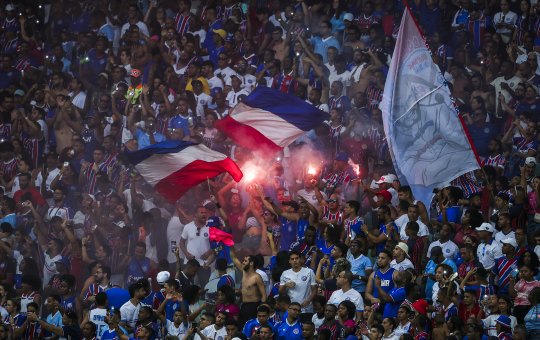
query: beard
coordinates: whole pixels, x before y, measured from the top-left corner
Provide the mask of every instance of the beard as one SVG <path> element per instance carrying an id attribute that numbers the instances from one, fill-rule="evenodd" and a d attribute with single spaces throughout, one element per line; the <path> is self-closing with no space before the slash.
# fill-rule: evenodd
<path id="1" fill-rule="evenodd" d="M 250 269 L 250 265 L 248 264 L 244 266 L 243 269 L 244 271 L 248 271 Z"/>

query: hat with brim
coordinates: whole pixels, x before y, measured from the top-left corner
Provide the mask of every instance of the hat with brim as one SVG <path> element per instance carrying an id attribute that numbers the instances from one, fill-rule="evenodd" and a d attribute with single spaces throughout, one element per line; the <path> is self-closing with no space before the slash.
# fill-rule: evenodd
<path id="1" fill-rule="evenodd" d="M 395 246 L 400 249 L 404 252 L 407 257 L 409 257 L 408 250 L 409 252 L 409 248 L 407 244 L 403 242 L 400 242 Z"/>

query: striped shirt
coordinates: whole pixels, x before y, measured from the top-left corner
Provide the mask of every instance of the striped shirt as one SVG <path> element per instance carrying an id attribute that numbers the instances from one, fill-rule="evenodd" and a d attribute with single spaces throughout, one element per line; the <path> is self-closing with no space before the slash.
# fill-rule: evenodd
<path id="1" fill-rule="evenodd" d="M 22 140 L 24 149 L 26 153 L 30 158 L 33 168 L 38 168 L 41 160 L 41 158 L 44 152 L 44 144 L 43 139 L 30 138 L 23 136 Z"/>
<path id="2" fill-rule="evenodd" d="M 481 46 L 483 45 L 484 35 L 487 29 L 491 26 L 491 22 L 489 18 L 482 14 L 482 16 L 475 20 L 468 20 L 466 27 L 469 32 L 471 33 L 474 47 L 477 51 L 480 50 Z"/>
<path id="3" fill-rule="evenodd" d="M 87 290 L 84 297 L 84 300 L 86 300 L 91 297 L 96 295 L 101 292 L 104 292 L 109 289 L 113 287 L 111 283 L 109 283 L 105 286 L 102 286 L 96 283 L 94 283 L 90 285 Z"/>
<path id="4" fill-rule="evenodd" d="M 451 181 L 451 185 L 459 188 L 463 191 L 464 197 L 468 198 L 473 194 L 477 193 L 482 191 L 482 188 L 478 184 L 473 172 L 469 172 Z"/>
<path id="5" fill-rule="evenodd" d="M 339 210 L 333 214 L 330 210 L 328 206 L 323 206 L 323 212 L 321 218 L 322 220 L 331 221 L 337 221 L 338 224 L 341 224 L 343 221 L 343 213 Z"/>
<path id="6" fill-rule="evenodd" d="M 95 162 L 92 162 L 86 171 L 84 177 L 85 175 L 86 183 L 86 193 L 91 194 L 95 194 L 97 190 L 96 189 L 97 181 L 99 172 L 107 172 L 107 164 L 103 162 L 98 165 L 98 170 L 97 172 L 94 168 Z"/>
<path id="7" fill-rule="evenodd" d="M 501 257 L 495 261 L 495 265 L 492 272 L 498 276 L 497 284 L 498 282 L 498 294 L 504 294 L 508 293 L 510 277 L 515 269 L 517 269 L 517 265 L 518 257 L 514 257 L 508 260 L 506 257 Z"/>
<path id="8" fill-rule="evenodd" d="M 506 159 L 503 154 L 498 154 L 494 156 L 490 156 L 482 161 L 482 167 L 487 166 L 492 166 L 496 168 L 498 167 L 504 169 L 506 163 Z"/>
<path id="9" fill-rule="evenodd" d="M 0 173 L 4 175 L 3 176 L 5 181 L 8 182 L 16 175 L 18 168 L 18 161 L 15 157 L 13 159 L 7 162 L 1 162 L 0 165 Z"/>
<path id="10" fill-rule="evenodd" d="M 368 106 L 370 110 L 372 110 L 379 107 L 379 105 L 382 100 L 383 93 L 383 89 L 379 88 L 373 84 L 370 84 L 366 90 L 366 93 L 368 102 Z"/>
<path id="11" fill-rule="evenodd" d="M 190 15 L 184 15 L 181 13 L 177 13 L 176 17 L 175 18 L 175 26 L 177 33 L 181 36 L 188 32 L 190 27 L 189 23 L 190 19 Z"/>

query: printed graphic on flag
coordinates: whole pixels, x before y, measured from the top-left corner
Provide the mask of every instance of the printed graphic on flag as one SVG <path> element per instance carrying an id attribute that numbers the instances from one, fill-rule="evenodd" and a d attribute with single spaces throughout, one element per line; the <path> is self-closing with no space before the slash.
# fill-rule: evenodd
<path id="1" fill-rule="evenodd" d="M 447 186 L 450 181 L 465 173 L 479 168 L 479 162 L 466 131 L 461 122 L 451 97 L 450 91 L 439 69 L 433 61 L 423 38 L 408 9 L 405 9 L 400 28 L 398 37 L 384 90 L 383 100 L 380 106 L 383 113 L 383 123 L 395 168 L 402 184 L 409 184 L 416 198 L 425 202 L 430 202 L 433 189 Z"/>

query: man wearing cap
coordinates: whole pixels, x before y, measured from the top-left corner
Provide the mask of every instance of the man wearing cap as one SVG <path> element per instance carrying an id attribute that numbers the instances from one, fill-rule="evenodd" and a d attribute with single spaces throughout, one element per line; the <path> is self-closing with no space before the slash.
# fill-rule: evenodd
<path id="1" fill-rule="evenodd" d="M 249 96 L 249 91 L 241 88 L 242 82 L 239 75 L 235 73 L 231 73 L 225 80 L 225 85 L 231 87 L 231 90 L 227 93 L 226 100 L 230 108 L 232 108 L 241 101 L 242 96 Z"/>
<path id="2" fill-rule="evenodd" d="M 511 321 L 509 316 L 505 315 L 501 315 L 495 320 L 496 324 L 497 334 L 498 332 L 497 338 L 500 340 L 512 340 L 513 338 L 512 334 Z"/>
<path id="3" fill-rule="evenodd" d="M 394 187 L 395 185 L 399 185 L 399 181 L 396 175 L 392 174 L 388 174 L 383 176 L 375 183 L 380 186 L 379 187 L 380 190 L 386 190 L 390 192 L 392 196 L 391 203 L 395 208 L 399 203 L 399 200 L 398 193 Z"/>
<path id="4" fill-rule="evenodd" d="M 476 230 L 478 233 L 481 243 L 477 249 L 477 256 L 479 261 L 486 270 L 490 270 L 494 267 L 495 263 L 495 259 L 502 257 L 502 250 L 500 244 L 494 240 L 492 236 L 495 229 L 490 223 L 483 222 Z"/>
<path id="5" fill-rule="evenodd" d="M 415 269 L 413 263 L 410 261 L 408 253 L 409 249 L 407 244 L 403 242 L 399 242 L 393 249 L 393 259 L 389 266 L 394 269 L 398 271 L 404 271 L 408 269 Z"/>
<path id="6" fill-rule="evenodd" d="M 209 59 L 215 67 L 218 67 L 219 63 L 219 56 L 224 53 L 224 44 L 227 34 L 226 30 L 219 28 L 221 29 L 214 29 L 212 30 L 213 34 L 212 33 L 213 44 L 216 46 L 211 50 L 209 50 Z"/>
<path id="7" fill-rule="evenodd" d="M 493 274 L 497 276 L 498 294 L 504 295 L 508 294 L 509 290 L 510 276 L 517 276 L 518 269 L 517 264 L 519 257 L 515 255 L 518 247 L 516 240 L 513 238 L 507 238 L 501 241 L 502 245 L 502 252 L 504 256 L 496 259 L 495 264 L 492 270 Z"/>

